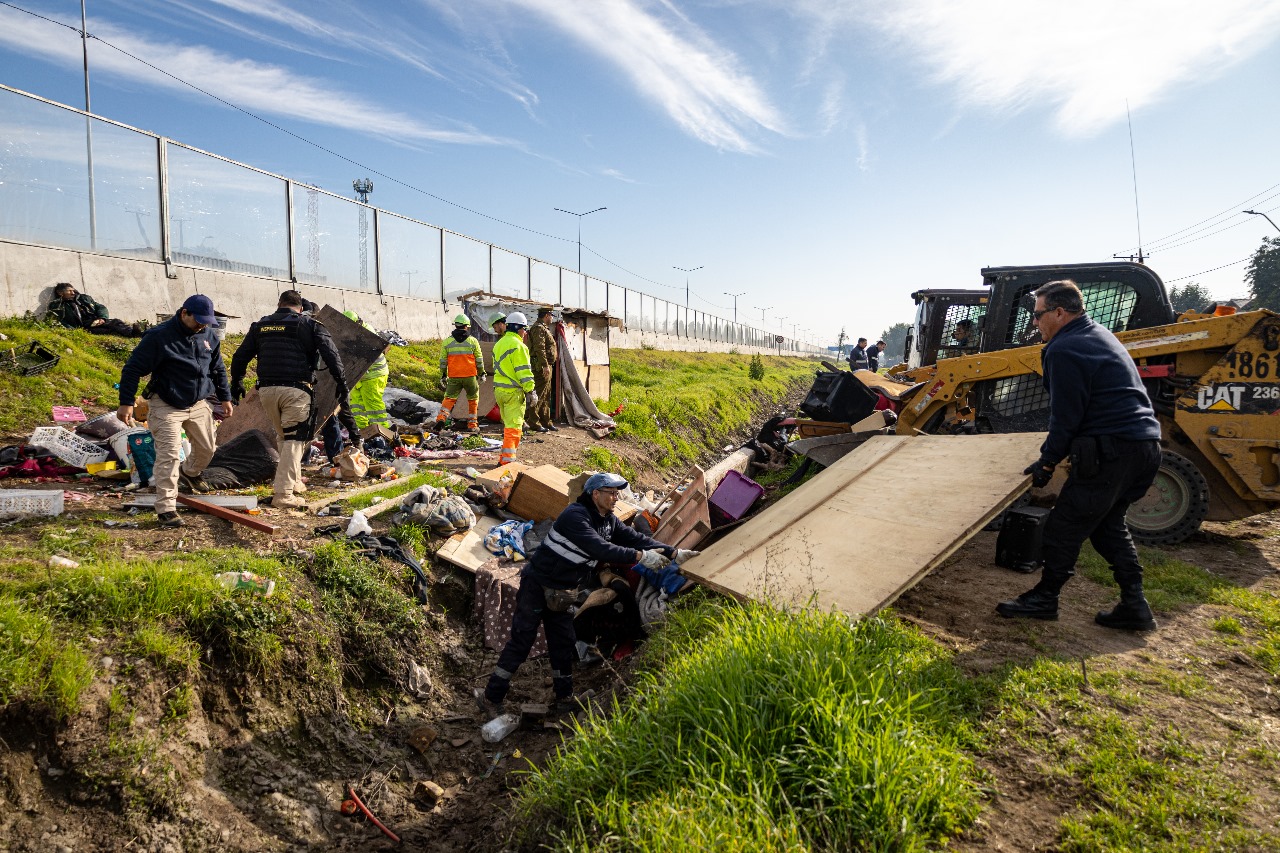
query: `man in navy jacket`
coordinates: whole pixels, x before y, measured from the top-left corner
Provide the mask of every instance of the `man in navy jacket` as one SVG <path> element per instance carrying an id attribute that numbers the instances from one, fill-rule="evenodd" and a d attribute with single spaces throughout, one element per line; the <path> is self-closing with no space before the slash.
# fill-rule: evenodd
<path id="1" fill-rule="evenodd" d="M 216 396 L 224 419 L 232 414 L 231 394 L 218 340 L 212 329 L 218 326 L 212 301 L 202 294 L 189 297 L 173 317 L 147 331 L 122 368 L 117 416 L 124 424 L 133 426 L 134 403 L 141 377 L 150 375 L 146 396 L 149 406 L 147 425 L 154 439 L 156 457 L 153 478 L 155 484 L 157 521 L 164 527 L 178 527 L 183 525 L 175 510 L 180 475 L 186 487 L 199 491 L 207 490 L 200 477 L 216 450 L 213 411 L 207 399 Z M 191 445 L 191 453 L 180 467 L 181 436 L 184 430 Z"/>
<path id="2" fill-rule="evenodd" d="M 617 474 L 599 473 L 588 478 L 581 496 L 558 516 L 546 538 L 522 570 L 511 634 L 483 693 L 475 697 L 483 711 L 495 715 L 500 712 L 512 678 L 532 649 L 540 623 L 545 629 L 557 711 L 572 708 L 572 669 L 576 639 L 570 607 L 575 601 L 574 592 L 595 585 L 596 574 L 607 564 L 635 565 L 639 563 L 658 571 L 674 559 L 694 553 L 677 550 L 623 524 L 612 512 L 627 481 Z"/>
<path id="3" fill-rule="evenodd" d="M 1108 563 L 1120 588 L 1121 602 L 1111 610 L 1098 613 L 1095 621 L 1107 627 L 1150 631 L 1157 626 L 1143 592 L 1143 571 L 1124 519 L 1131 504 L 1143 496 L 1154 481 L 1161 459 L 1161 428 L 1132 358 L 1112 333 L 1085 315 L 1080 291 L 1073 281 L 1048 282 L 1037 290 L 1033 319 L 1046 343 L 1042 352 L 1043 382 L 1050 395 L 1049 431 L 1038 460 L 1026 469 L 1036 487 L 1047 485 L 1057 464 L 1069 456 L 1071 464 L 1069 475 L 1045 524 L 1043 535 L 1044 567 L 1041 580 L 1033 589 L 996 607 L 1001 616 L 1057 620 L 1059 591 L 1072 576 L 1082 543 L 1087 537 Z"/>

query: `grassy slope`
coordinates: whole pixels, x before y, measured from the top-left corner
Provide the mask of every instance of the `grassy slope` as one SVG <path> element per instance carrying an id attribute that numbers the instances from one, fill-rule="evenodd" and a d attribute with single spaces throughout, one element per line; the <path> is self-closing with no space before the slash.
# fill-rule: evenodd
<path id="1" fill-rule="evenodd" d="M 1262 726 L 1228 726 L 1226 734 L 1180 729 L 1168 719 L 1194 721 L 1217 702 L 1209 676 L 1220 658 L 1246 653 L 1273 679 L 1280 675 L 1280 608 L 1275 597 L 1239 587 L 1157 550 L 1144 551 L 1150 597 L 1158 610 L 1212 603 L 1220 614 L 1211 623 L 1219 635 L 1199 660 L 1167 661 L 1152 654 L 1142 667 L 1119 666 L 1106 659 L 1062 660 L 1044 656 L 972 678 L 951 664 L 951 653 L 888 615 L 851 625 L 839 617 L 808 612 L 788 616 L 752 603 L 739 607 L 706 597 L 684 606 L 650 646 L 634 701 L 607 718 L 591 721 L 559 759 L 536 772 L 520 794 L 520 810 L 535 825 L 549 827 L 564 849 L 656 851 L 693 848 L 729 851 L 929 850 L 974 823 L 990 781 L 974 759 L 1023 767 L 1016 775 L 1050 786 L 1063 815 L 1058 821 L 1058 848 L 1071 851 L 1280 850 L 1280 832 L 1244 828 L 1242 817 L 1280 794 L 1276 760 Z M 1081 573 L 1100 583 L 1111 584 L 1108 567 L 1087 547 Z M 1235 779 L 1238 764 L 1271 781 L 1272 790 L 1250 790 Z"/>

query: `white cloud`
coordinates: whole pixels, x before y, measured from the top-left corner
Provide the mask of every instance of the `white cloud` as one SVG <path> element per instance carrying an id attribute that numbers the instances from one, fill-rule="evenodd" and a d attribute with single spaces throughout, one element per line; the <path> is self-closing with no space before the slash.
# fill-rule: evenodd
<path id="1" fill-rule="evenodd" d="M 635 184 L 637 181 L 627 176 L 619 170 L 612 168 L 604 168 L 599 171 L 602 176 L 612 178 L 627 183 Z"/>
<path id="2" fill-rule="evenodd" d="M 875 3 L 793 0 L 792 11 L 808 17 L 819 42 L 825 43 L 853 25 L 869 26 L 887 35 L 938 84 L 954 87 L 963 106 L 1012 111 L 1036 107 L 1053 109 L 1056 126 L 1069 135 L 1088 135 L 1124 118 L 1126 98 L 1134 109 L 1160 100 L 1176 87 L 1214 76 L 1263 49 L 1280 35 L 1280 3 L 1255 0 L 990 0 L 879 0 Z"/>
<path id="3" fill-rule="evenodd" d="M 380 108 L 366 98 L 339 90 L 327 81 L 306 78 L 281 67 L 231 56 L 202 46 L 187 46 L 151 40 L 101 25 L 89 31 L 119 47 L 244 109 L 378 136 L 403 143 L 427 142 L 460 144 L 515 145 L 512 141 L 490 136 L 466 125 L 434 126 L 406 114 Z M 0 44 L 20 53 L 65 65 L 77 65 L 80 60 L 80 44 L 77 38 L 50 38 L 49 24 L 0 7 Z M 190 95 L 194 90 L 105 45 L 90 43 L 92 73 L 111 75 Z"/>
<path id="4" fill-rule="evenodd" d="M 646 3 L 641 0 L 507 0 L 506 7 L 518 7 L 535 14 L 605 60 L 629 79 L 640 93 L 663 109 L 685 132 L 706 143 L 727 150 L 748 152 L 757 149 L 749 135 L 758 129 L 784 133 L 784 121 L 735 55 L 720 47 L 667 2 Z"/>

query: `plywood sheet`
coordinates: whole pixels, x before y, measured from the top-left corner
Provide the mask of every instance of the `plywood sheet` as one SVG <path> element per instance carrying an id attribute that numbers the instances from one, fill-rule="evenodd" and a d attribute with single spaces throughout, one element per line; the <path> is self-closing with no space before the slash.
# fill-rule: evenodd
<path id="1" fill-rule="evenodd" d="M 685 574 L 725 593 L 790 606 L 805 606 L 812 599 L 819 609 L 837 608 L 855 618 L 886 606 L 950 555 L 1026 489 L 1030 478 L 1020 472 L 1037 456 L 1044 433 L 970 436 L 876 436 L 682 566 Z"/>
<path id="2" fill-rule="evenodd" d="M 611 383 L 610 366 L 606 364 L 592 364 L 587 369 L 586 386 L 590 397 L 594 400 L 609 401 L 611 390 Z"/>
<path id="3" fill-rule="evenodd" d="M 380 336 L 349 319 L 329 305 L 325 305 L 314 317 L 328 329 L 342 360 L 344 373 L 348 387 L 353 387 L 388 345 Z M 217 443 L 223 444 L 235 436 L 250 429 L 259 429 L 269 436 L 275 437 L 275 430 L 258 400 L 256 389 L 252 389 L 235 409 L 231 418 L 220 423 L 217 432 Z M 338 404 L 336 386 L 328 371 L 323 368 L 318 370 L 313 403 L 316 411 L 324 414 L 315 419 L 313 438 L 318 434 L 329 414 L 336 411 Z"/>
<path id="4" fill-rule="evenodd" d="M 483 545 L 484 538 L 494 526 L 503 523 L 498 519 L 487 515 L 478 517 L 475 525 L 468 531 L 450 536 L 436 553 L 436 557 L 468 571 L 474 574 L 485 562 L 494 559 L 494 555 L 488 552 Z"/>
<path id="5" fill-rule="evenodd" d="M 595 317 L 587 317 L 585 321 L 585 360 L 589 366 L 608 365 L 610 361 L 608 330 L 608 323 L 605 318 Z"/>

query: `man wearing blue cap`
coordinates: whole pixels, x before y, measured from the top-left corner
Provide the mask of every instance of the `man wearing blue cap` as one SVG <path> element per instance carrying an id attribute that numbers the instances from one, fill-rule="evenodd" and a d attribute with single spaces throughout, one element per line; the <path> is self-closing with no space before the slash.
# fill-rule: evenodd
<path id="1" fill-rule="evenodd" d="M 597 473 L 587 479 L 581 496 L 562 511 L 541 546 L 535 550 L 522 570 L 511 634 L 483 693 L 477 692 L 476 701 L 485 713 L 500 714 L 512 678 L 534 645 L 539 624 L 545 628 L 557 712 L 572 709 L 572 669 L 576 640 L 571 607 L 585 588 L 599 586 L 597 575 L 606 564 L 643 565 L 656 571 L 665 567 L 672 560 L 683 560 L 697 552 L 676 549 L 624 525 L 613 513 L 621 490 L 627 487 L 627 480 L 614 473 Z"/>
<path id="2" fill-rule="evenodd" d="M 173 317 L 147 331 L 122 368 L 117 416 L 124 424 L 133 426 L 134 403 L 141 378 L 150 375 L 145 396 L 149 405 L 147 424 L 153 438 L 156 456 L 153 479 L 156 491 L 155 509 L 160 526 L 177 527 L 184 525 L 175 510 L 180 476 L 187 489 L 206 491 L 200 476 L 215 452 L 213 411 L 207 399 L 216 395 L 224 419 L 232 414 L 231 392 L 218 340 L 212 329 L 219 327 L 211 299 L 203 294 L 189 297 Z M 185 462 L 180 465 L 181 440 L 184 429 L 192 449 Z"/>

